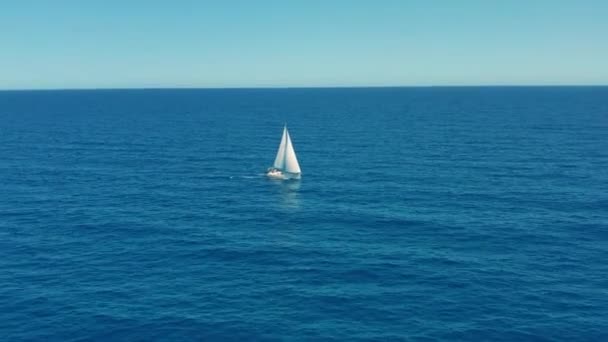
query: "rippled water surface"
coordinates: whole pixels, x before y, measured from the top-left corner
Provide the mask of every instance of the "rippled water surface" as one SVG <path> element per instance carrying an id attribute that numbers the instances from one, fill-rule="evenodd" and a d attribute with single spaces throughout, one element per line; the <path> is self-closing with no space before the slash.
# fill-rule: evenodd
<path id="1" fill-rule="evenodd" d="M 37 91 L 0 92 L 0 335 L 6 340 L 84 341 L 227 340 L 608 341 L 608 87 L 520 88 L 443 88 Z M 262 173 L 272 162 L 286 121 L 303 171 L 302 181 L 285 183 L 267 180 Z"/>

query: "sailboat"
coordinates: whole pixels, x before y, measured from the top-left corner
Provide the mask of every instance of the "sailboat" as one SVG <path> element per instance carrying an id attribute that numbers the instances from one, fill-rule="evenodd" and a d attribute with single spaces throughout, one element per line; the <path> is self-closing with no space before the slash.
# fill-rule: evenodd
<path id="1" fill-rule="evenodd" d="M 284 180 L 293 179 L 301 179 L 301 171 L 293 146 L 289 133 L 285 124 L 282 137 L 273 166 L 267 170 L 267 176 L 271 178 Z"/>

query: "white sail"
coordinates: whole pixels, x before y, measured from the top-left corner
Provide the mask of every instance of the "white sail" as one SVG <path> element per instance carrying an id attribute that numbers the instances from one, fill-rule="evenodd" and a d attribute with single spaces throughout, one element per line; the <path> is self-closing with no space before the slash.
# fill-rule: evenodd
<path id="1" fill-rule="evenodd" d="M 295 179 L 301 179 L 301 171 L 293 146 L 288 130 L 285 125 L 282 137 L 273 166 L 273 168 L 268 169 L 267 176 L 271 178 L 284 180 Z"/>
<path id="2" fill-rule="evenodd" d="M 285 165 L 285 158 L 286 144 L 288 136 L 287 130 L 285 126 L 282 137 L 273 166 L 278 169 L 283 170 Z"/>
<path id="3" fill-rule="evenodd" d="M 297 174 L 301 173 L 301 171 L 289 134 L 285 126 L 284 137 L 286 134 L 286 139 L 284 161 L 284 166 L 283 170 L 287 172 Z"/>

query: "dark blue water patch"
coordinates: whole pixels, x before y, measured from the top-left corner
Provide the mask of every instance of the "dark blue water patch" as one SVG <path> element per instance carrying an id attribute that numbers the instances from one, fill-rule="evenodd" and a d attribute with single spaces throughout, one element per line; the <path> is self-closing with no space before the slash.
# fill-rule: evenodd
<path id="1" fill-rule="evenodd" d="M 5 339 L 67 341 L 236 340 L 593 341 L 608 340 L 607 266 L 608 252 L 608 138 L 608 87 L 434 87 L 430 88 L 49 91 L 0 92 L 0 332 Z M 300 182 L 278 182 L 265 179 L 264 172 L 275 158 L 283 123 L 287 122 L 304 175 Z"/>

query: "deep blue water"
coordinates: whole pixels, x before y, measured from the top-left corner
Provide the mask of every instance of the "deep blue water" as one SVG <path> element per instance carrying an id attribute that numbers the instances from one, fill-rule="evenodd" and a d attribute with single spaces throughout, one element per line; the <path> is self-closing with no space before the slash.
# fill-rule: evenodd
<path id="1" fill-rule="evenodd" d="M 0 92 L 0 337 L 5 340 L 83 341 L 226 340 L 597 341 L 608 340 L 608 87 L 444 88 L 26 91 Z M 284 183 L 267 180 L 262 174 L 274 159 L 284 121 L 288 125 L 303 172 L 302 181 Z"/>

